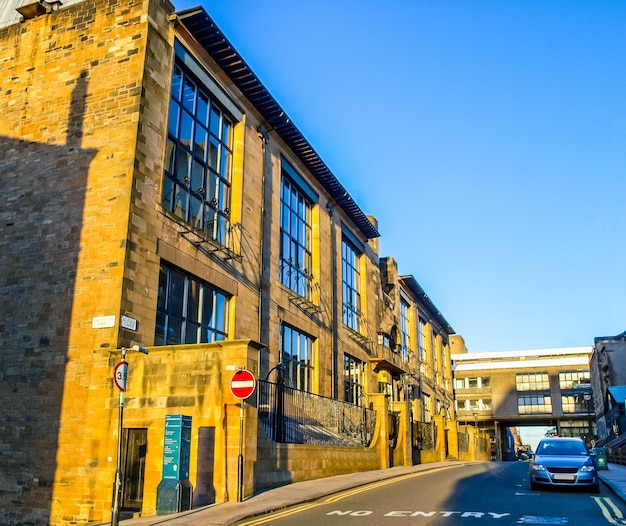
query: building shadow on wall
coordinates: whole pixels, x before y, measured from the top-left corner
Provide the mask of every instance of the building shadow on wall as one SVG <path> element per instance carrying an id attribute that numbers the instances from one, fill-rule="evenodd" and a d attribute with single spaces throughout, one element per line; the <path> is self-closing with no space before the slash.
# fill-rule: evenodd
<path id="1" fill-rule="evenodd" d="M 75 81 L 68 112 L 65 144 L 50 144 L 0 136 L 0 362 L 0 420 L 2 427 L 3 456 L 1 473 L 3 481 L 0 502 L 0 524 L 26 522 L 26 517 L 15 515 L 19 510 L 31 509 L 34 516 L 49 514 L 56 469 L 56 461 L 70 328 L 89 166 L 98 151 L 81 147 L 89 75 L 84 70 Z M 35 109 L 25 103 L 23 108 L 2 118 L 13 119 L 19 112 L 21 120 L 15 123 L 40 135 L 48 129 L 49 123 L 27 114 Z"/>

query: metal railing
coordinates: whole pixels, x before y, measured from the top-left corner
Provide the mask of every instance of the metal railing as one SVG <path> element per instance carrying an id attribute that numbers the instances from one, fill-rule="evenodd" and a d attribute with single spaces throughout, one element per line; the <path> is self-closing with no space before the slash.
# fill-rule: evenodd
<path id="1" fill-rule="evenodd" d="M 364 407 L 298 390 L 284 385 L 260 380 L 258 380 L 258 407 L 259 421 L 269 438 L 277 442 L 316 445 L 367 447 L 372 441 L 376 419 L 376 411 Z"/>
<path id="2" fill-rule="evenodd" d="M 420 450 L 436 450 L 437 429 L 433 422 L 413 422 L 412 426 L 413 426 L 412 434 L 413 438 L 413 448 Z"/>

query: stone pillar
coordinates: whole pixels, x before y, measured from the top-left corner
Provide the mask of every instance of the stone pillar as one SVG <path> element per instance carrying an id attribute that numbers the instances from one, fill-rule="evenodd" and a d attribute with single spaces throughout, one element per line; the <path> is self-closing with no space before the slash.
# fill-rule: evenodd
<path id="1" fill-rule="evenodd" d="M 376 437 L 379 452 L 380 464 L 380 469 L 388 469 L 391 465 L 391 460 L 389 444 L 389 434 L 390 430 L 389 425 L 388 396 L 383 393 L 377 393 L 369 395 L 374 410 L 376 410 L 377 418 L 377 428 L 378 432 Z"/>
<path id="2" fill-rule="evenodd" d="M 406 402 L 394 402 L 392 406 L 394 413 L 399 414 L 399 422 L 400 426 L 398 432 L 398 438 L 394 456 L 394 465 L 402 465 L 409 466 L 413 464 L 412 457 L 412 447 L 409 403 L 405 401 Z"/>

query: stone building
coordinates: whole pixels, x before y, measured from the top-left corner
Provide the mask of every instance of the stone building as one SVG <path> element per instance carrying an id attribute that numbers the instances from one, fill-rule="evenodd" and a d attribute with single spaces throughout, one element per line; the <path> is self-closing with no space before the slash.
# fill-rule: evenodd
<path id="1" fill-rule="evenodd" d="M 598 436 L 602 444 L 612 441 L 618 437 L 623 435 L 626 430 L 626 417 L 624 413 L 624 397 L 626 382 L 626 361 L 624 357 L 626 350 L 626 332 L 613 336 L 595 337 L 594 346 L 590 362 L 591 376 L 593 388 L 595 414 Z"/>
<path id="2" fill-rule="evenodd" d="M 596 438 L 596 432 L 589 361 L 592 351 L 592 347 L 570 347 L 564 348 L 468 353 L 460 336 L 454 335 L 451 344 L 457 421 L 468 425 L 479 426 L 491 434 L 494 447 L 494 456 L 501 460 L 515 459 L 515 451 L 508 444 L 506 429 L 522 426 L 554 426 L 556 433 L 562 436 L 579 436 L 589 440 Z"/>
<path id="3" fill-rule="evenodd" d="M 379 257 L 377 221 L 365 214 L 202 7 L 178 12 L 166 0 L 9 0 L 0 9 L 0 111 L 0 253 L 1 343 L 0 394 L 0 524 L 90 524 L 110 520 L 116 467 L 123 468 L 117 511 L 148 515 L 168 511 L 168 469 L 180 466 L 173 483 L 190 502 L 175 502 L 180 507 L 222 502 L 296 480 L 415 462 L 416 423 L 439 427 L 421 462 L 455 453 L 449 339 L 452 329 L 412 276 L 399 278 L 394 260 Z M 376 427 L 358 444 L 311 445 L 273 437 L 276 409 L 261 400 L 261 390 L 284 388 L 290 392 L 309 393 L 375 414 Z M 259 398 L 249 398 L 242 425 L 240 402 L 230 391 L 230 379 L 243 367 L 255 374 Z M 243 433 L 244 480 L 237 479 L 239 433 Z M 168 433 L 165 423 L 180 422 L 178 443 Z M 309 428 L 328 435 L 332 426 L 307 422 Z"/>

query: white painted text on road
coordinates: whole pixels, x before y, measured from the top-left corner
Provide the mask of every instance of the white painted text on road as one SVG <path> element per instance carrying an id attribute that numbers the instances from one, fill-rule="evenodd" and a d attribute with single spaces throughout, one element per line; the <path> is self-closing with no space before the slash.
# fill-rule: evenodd
<path id="1" fill-rule="evenodd" d="M 510 516 L 510 513 L 483 512 L 471 511 L 431 511 L 427 512 L 423 511 L 391 511 L 384 514 L 385 517 L 435 517 L 433 516 L 449 517 L 458 515 L 462 518 L 482 518 L 499 519 Z M 335 510 L 326 514 L 327 515 L 354 516 L 369 516 L 375 513 L 370 510 Z"/>

